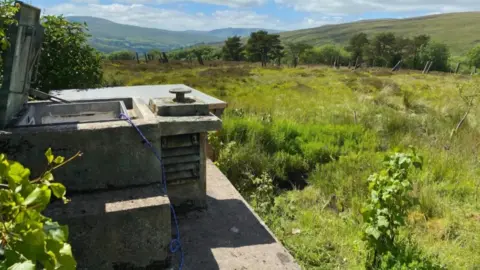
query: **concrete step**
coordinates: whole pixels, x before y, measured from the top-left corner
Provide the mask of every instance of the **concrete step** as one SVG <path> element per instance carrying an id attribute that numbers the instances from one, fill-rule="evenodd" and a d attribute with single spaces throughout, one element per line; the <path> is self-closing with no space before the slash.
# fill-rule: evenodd
<path id="1" fill-rule="evenodd" d="M 71 202 L 65 205 L 59 201 L 52 203 L 44 213 L 61 224 L 69 225 L 69 241 L 72 245 L 73 252 L 78 264 L 78 269 L 110 270 L 115 269 L 160 269 L 169 264 L 168 246 L 171 239 L 171 224 L 170 201 L 164 194 L 160 185 L 151 185 L 140 187 L 134 187 L 126 189 L 82 194 L 75 194 L 70 197 Z"/>

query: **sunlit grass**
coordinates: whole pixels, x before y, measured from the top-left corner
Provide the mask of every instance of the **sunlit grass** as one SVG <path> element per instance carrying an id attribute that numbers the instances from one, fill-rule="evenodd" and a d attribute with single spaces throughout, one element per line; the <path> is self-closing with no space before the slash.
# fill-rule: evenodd
<path id="1" fill-rule="evenodd" d="M 469 91 L 476 94 L 480 80 L 475 77 L 437 73 L 425 75 L 418 72 L 402 71 L 395 74 L 383 69 L 352 71 L 345 69 L 337 70 L 325 67 L 277 68 L 262 68 L 251 64 L 234 65 L 214 63 L 205 67 L 175 64 L 167 66 L 126 64 L 106 65 L 107 85 L 126 85 L 182 83 L 229 102 L 229 106 L 224 116 L 224 127 L 217 137 L 222 144 L 219 156 L 220 167 L 237 186 L 247 180 L 246 172 L 258 176 L 267 171 L 280 187 L 272 213 L 262 213 L 263 217 L 275 233 L 306 269 L 360 269 L 364 268 L 365 248 L 360 237 L 362 219 L 359 212 L 366 197 L 367 188 L 366 177 L 379 169 L 384 155 L 395 149 L 404 150 L 411 144 L 426 158 L 423 171 L 413 174 L 415 185 L 413 195 L 417 200 L 417 205 L 411 212 L 407 231 L 427 254 L 435 255 L 450 269 L 480 269 L 480 205 L 478 160 L 480 107 L 475 105 L 458 132 L 452 136 L 452 132 L 468 108 L 459 94 L 459 86 L 470 82 Z M 285 191 L 284 187 L 291 187 L 300 176 L 306 177 L 310 186 L 301 191 Z M 334 212 L 326 206 L 333 194 L 336 199 Z"/>

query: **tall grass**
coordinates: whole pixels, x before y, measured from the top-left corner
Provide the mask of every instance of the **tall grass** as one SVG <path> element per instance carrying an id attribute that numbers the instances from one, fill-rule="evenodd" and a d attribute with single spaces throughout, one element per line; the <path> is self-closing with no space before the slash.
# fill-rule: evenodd
<path id="1" fill-rule="evenodd" d="M 417 199 L 416 207 L 411 209 L 405 234 L 411 236 L 428 255 L 436 255 L 450 269 L 480 269 L 480 182 L 478 166 L 479 127 L 480 107 L 475 105 L 458 132 L 451 134 L 467 109 L 459 94 L 459 86 L 468 83 L 478 84 L 480 80 L 475 77 L 436 73 L 425 75 L 410 71 L 402 71 L 394 74 L 383 69 L 350 71 L 345 69 L 335 70 L 321 67 L 281 68 L 260 68 L 254 65 L 231 65 L 220 63 L 214 66 L 176 66 L 109 64 L 106 71 L 107 85 L 121 85 L 183 83 L 229 102 L 229 107 L 223 117 L 223 130 L 211 136 L 220 168 L 248 200 L 263 185 L 271 181 L 251 181 L 269 176 L 273 181 L 275 199 L 266 212 L 263 203 L 261 215 L 305 269 L 363 269 L 366 251 L 359 235 L 362 220 L 359 212 L 367 196 L 367 176 L 379 169 L 384 156 L 395 150 L 404 150 L 410 145 L 414 145 L 425 158 L 424 171 L 413 174 L 415 187 L 412 195 Z"/>

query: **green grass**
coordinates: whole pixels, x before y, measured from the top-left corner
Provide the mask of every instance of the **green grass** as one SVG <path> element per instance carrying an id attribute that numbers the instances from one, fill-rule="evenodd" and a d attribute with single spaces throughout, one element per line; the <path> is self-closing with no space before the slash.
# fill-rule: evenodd
<path id="1" fill-rule="evenodd" d="M 351 36 L 360 32 L 364 32 L 371 36 L 378 33 L 387 31 L 404 36 L 412 36 L 422 34 L 426 34 L 431 35 L 432 39 L 447 44 L 450 48 L 453 55 L 462 55 L 470 49 L 480 42 L 477 37 L 480 33 L 480 29 L 476 26 L 476 22 L 480 19 L 480 12 L 465 12 L 463 13 L 453 13 L 404 19 L 376 20 L 362 21 L 336 25 L 328 25 L 316 28 L 285 32 L 281 34 L 282 40 L 292 42 L 305 42 L 314 45 L 321 45 L 329 43 L 335 43 L 346 44 Z"/>
<path id="2" fill-rule="evenodd" d="M 475 105 L 460 130 L 451 137 L 452 131 L 465 113 L 466 107 L 459 94 L 459 87 L 463 85 L 470 94 L 479 92 L 480 79 L 476 77 L 438 73 L 423 75 L 418 72 L 404 71 L 395 74 L 383 69 L 351 71 L 344 69 L 336 70 L 323 67 L 303 67 L 295 69 L 265 68 L 244 64 L 210 63 L 205 67 L 176 63 L 166 66 L 154 65 L 126 63 L 106 64 L 106 85 L 125 85 L 183 83 L 229 102 L 229 106 L 225 113 L 223 130 L 211 136 L 211 142 L 216 148 L 219 167 L 249 200 L 263 186 L 251 179 L 267 172 L 276 185 L 275 198 L 267 208 L 258 206 L 255 200 L 251 202 L 265 221 L 305 269 L 364 269 L 367 251 L 361 239 L 362 220 L 360 210 L 367 197 L 367 177 L 381 168 L 383 157 L 395 150 L 404 151 L 412 144 L 425 159 L 423 170 L 412 174 L 415 186 L 412 195 L 416 200 L 416 206 L 409 211 L 408 224 L 402 231 L 402 235 L 410 235 L 425 254 L 434 256 L 449 269 L 480 269 L 480 220 L 478 147 L 480 143 L 480 107 Z M 298 183 L 307 178 L 308 186 L 302 190 L 292 189 L 292 184 Z"/>

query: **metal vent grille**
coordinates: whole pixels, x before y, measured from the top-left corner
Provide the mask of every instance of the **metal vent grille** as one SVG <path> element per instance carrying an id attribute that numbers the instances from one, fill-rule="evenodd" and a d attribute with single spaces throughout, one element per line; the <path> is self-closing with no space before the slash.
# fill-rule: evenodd
<path id="1" fill-rule="evenodd" d="M 189 134 L 185 135 L 171 136 L 162 137 L 162 156 L 167 183 L 172 184 L 181 184 L 200 180 L 200 147 L 199 134 Z"/>

